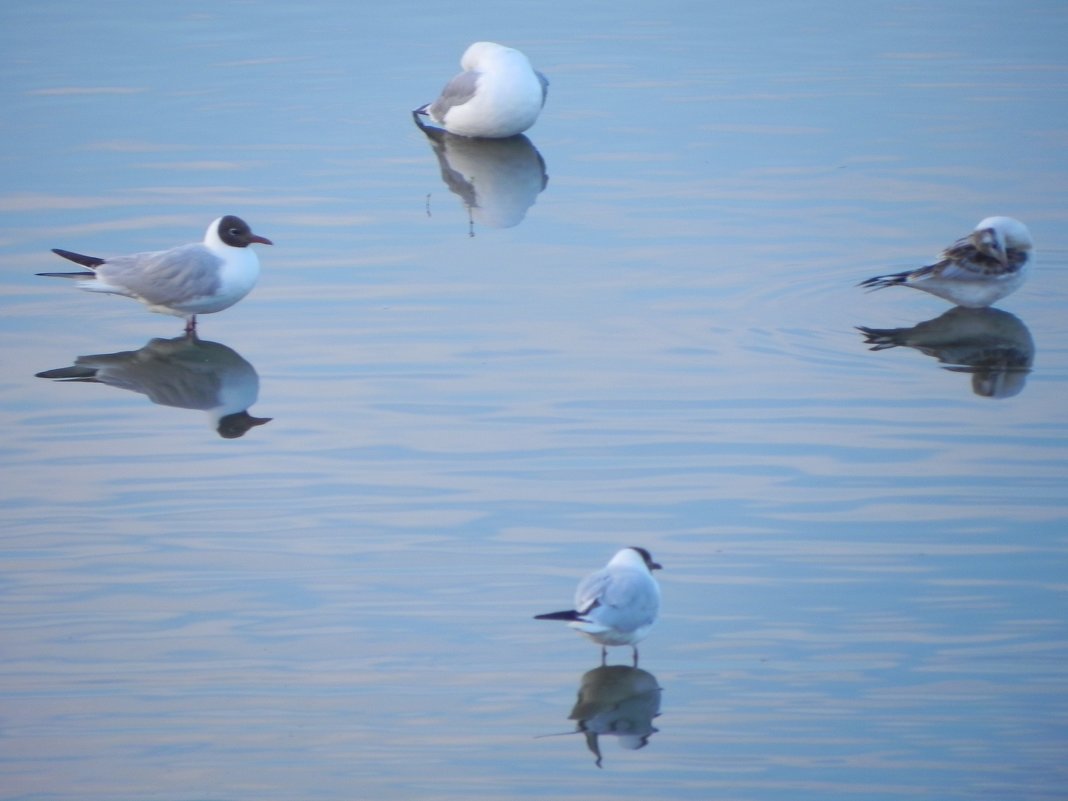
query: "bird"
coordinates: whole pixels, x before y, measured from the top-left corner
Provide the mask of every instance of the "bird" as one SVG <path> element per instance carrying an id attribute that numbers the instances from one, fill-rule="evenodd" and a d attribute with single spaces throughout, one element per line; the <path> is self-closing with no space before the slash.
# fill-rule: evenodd
<path id="1" fill-rule="evenodd" d="M 1026 226 L 1012 217 L 993 216 L 981 220 L 972 232 L 946 248 L 935 263 L 914 270 L 872 277 L 858 285 L 873 290 L 900 285 L 922 290 L 966 308 L 982 308 L 987 307 L 1018 289 L 1024 282 L 1033 258 L 1033 240 Z"/>
<path id="2" fill-rule="evenodd" d="M 192 243 L 161 251 L 142 252 L 124 256 L 101 258 L 55 248 L 53 253 L 88 268 L 89 272 L 62 273 L 58 272 L 38 273 L 39 276 L 81 279 L 77 285 L 83 290 L 121 295 L 141 301 L 151 311 L 185 318 L 187 334 L 196 330 L 196 315 L 218 312 L 230 307 L 247 295 L 256 283 L 260 268 L 257 254 L 248 247 L 254 243 L 273 245 L 271 240 L 253 233 L 245 221 L 233 214 L 215 219 L 208 227 L 202 243 Z"/>
<path id="3" fill-rule="evenodd" d="M 427 117 L 435 124 L 456 135 L 480 138 L 506 138 L 522 133 L 534 124 L 545 103 L 549 82 L 543 74 L 533 69 L 526 55 L 520 51 L 491 42 L 481 41 L 468 46 L 461 59 L 462 72 L 448 82 L 437 99 L 413 111 L 414 120 L 421 128 L 425 127 L 421 117 Z"/>
<path id="4" fill-rule="evenodd" d="M 538 615 L 534 619 L 568 621 L 570 627 L 602 646 L 602 665 L 607 660 L 607 646 L 632 646 L 634 667 L 638 665 L 637 643 L 645 637 L 658 617 L 660 602 L 660 589 L 651 571 L 662 568 L 645 548 L 629 547 L 618 551 L 605 566 L 584 578 L 576 588 L 574 609 Z"/>

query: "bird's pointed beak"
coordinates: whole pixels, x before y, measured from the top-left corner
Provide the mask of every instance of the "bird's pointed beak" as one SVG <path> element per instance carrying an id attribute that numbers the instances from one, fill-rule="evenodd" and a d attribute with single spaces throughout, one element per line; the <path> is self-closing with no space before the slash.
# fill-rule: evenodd
<path id="1" fill-rule="evenodd" d="M 653 562 L 650 566 L 650 570 L 656 570 L 663 569 L 661 564 L 657 563 L 658 562 Z"/>
<path id="2" fill-rule="evenodd" d="M 274 244 L 270 239 L 251 233 L 249 236 L 249 241 L 252 243 L 256 243 L 268 245 L 272 245 Z"/>

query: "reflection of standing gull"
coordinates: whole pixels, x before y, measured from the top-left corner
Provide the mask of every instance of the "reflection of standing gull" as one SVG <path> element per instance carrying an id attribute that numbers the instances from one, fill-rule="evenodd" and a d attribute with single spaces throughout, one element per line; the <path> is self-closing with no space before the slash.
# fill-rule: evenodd
<path id="1" fill-rule="evenodd" d="M 1010 217 L 996 216 L 983 219 L 969 235 L 960 239 L 943 251 L 937 262 L 912 271 L 876 276 L 863 281 L 859 286 L 876 289 L 899 285 L 920 289 L 964 307 L 977 308 L 989 306 L 1017 289 L 1023 284 L 1032 256 L 1033 243 L 1028 229 L 1020 222 Z"/>
<path id="2" fill-rule="evenodd" d="M 418 117 L 424 116 L 451 133 L 468 137 L 503 138 L 522 133 L 534 124 L 545 102 L 549 80 L 533 69 L 527 57 L 520 51 L 491 42 L 476 42 L 468 47 L 460 60 L 463 72 L 451 79 L 436 100 L 415 110 L 416 122 L 422 125 Z"/>
<path id="3" fill-rule="evenodd" d="M 104 384 L 145 394 L 155 404 L 207 411 L 216 431 L 224 438 L 241 438 L 250 428 L 268 423 L 272 419 L 249 416 L 247 409 L 257 401 L 259 378 L 253 366 L 230 348 L 219 343 L 199 340 L 194 334 L 172 339 L 152 339 L 140 350 L 78 357 L 74 366 L 40 372 L 37 377 Z"/>
<path id="4" fill-rule="evenodd" d="M 973 392 L 983 397 L 1002 398 L 1014 396 L 1022 390 L 1034 358 L 1034 342 L 1026 325 L 1013 314 L 994 308 L 972 309 L 956 307 L 936 318 L 909 328 L 885 329 L 858 327 L 874 351 L 901 346 L 913 348 L 942 362 L 948 370 L 972 373 Z"/>
<path id="5" fill-rule="evenodd" d="M 661 689 L 655 676 L 646 671 L 628 666 L 602 666 L 588 672 L 582 677 L 577 700 L 568 718 L 577 722 L 577 731 L 585 734 L 587 746 L 595 756 L 597 766 L 601 768 L 602 758 L 598 738 L 605 735 L 616 736 L 622 749 L 633 750 L 642 749 L 657 730 L 651 722 L 660 714 Z"/>
<path id="6" fill-rule="evenodd" d="M 422 128 L 438 159 L 442 178 L 450 191 L 460 197 L 468 211 L 471 228 L 475 222 L 496 228 L 507 228 L 519 224 L 548 182 L 544 160 L 526 136 L 520 135 L 504 139 L 474 139 L 457 136 L 432 128 Z"/>
<path id="7" fill-rule="evenodd" d="M 632 547 L 619 550 L 605 567 L 589 575 L 580 582 L 575 592 L 575 606 L 573 610 L 536 615 L 535 619 L 569 621 L 569 626 L 602 646 L 602 665 L 607 655 L 605 646 L 632 646 L 634 666 L 638 664 L 637 643 L 645 637 L 657 619 L 660 603 L 660 589 L 651 571 L 662 568 L 645 548 Z"/>

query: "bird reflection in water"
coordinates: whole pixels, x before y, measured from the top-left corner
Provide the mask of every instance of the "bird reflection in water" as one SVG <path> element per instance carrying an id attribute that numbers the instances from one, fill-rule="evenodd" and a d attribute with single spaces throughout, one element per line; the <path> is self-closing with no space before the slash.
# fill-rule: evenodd
<path id="1" fill-rule="evenodd" d="M 1034 359 L 1035 346 L 1027 326 L 1013 314 L 994 308 L 970 308 L 956 307 L 933 319 L 909 328 L 881 329 L 858 326 L 873 351 L 899 347 L 910 347 L 937 359 L 950 371 L 971 373 L 974 394 L 992 398 L 1009 398 L 1021 392 Z"/>
<path id="2" fill-rule="evenodd" d="M 636 750 L 645 747 L 657 731 L 652 722 L 660 713 L 661 688 L 654 675 L 640 668 L 622 665 L 602 666 L 584 673 L 581 680 L 577 700 L 569 716 L 570 720 L 576 721 L 577 727 L 573 733 L 583 733 L 588 748 L 595 757 L 595 764 L 601 768 L 603 760 L 599 738 L 606 736 L 616 737 L 621 749 Z"/>
<path id="3" fill-rule="evenodd" d="M 504 139 L 477 139 L 455 135 L 421 124 L 420 128 L 427 137 L 438 160 L 442 178 L 448 189 L 460 198 L 468 212 L 468 236 L 474 236 L 475 223 L 495 228 L 508 228 L 519 224 L 549 182 L 543 158 L 527 137 L 522 134 Z"/>
<path id="4" fill-rule="evenodd" d="M 232 349 L 220 343 L 200 340 L 194 332 L 174 339 L 154 338 L 139 350 L 77 357 L 73 366 L 40 372 L 36 376 L 67 382 L 99 383 L 144 394 L 155 404 L 206 411 L 213 427 L 221 437 L 229 439 L 241 437 L 253 427 L 264 425 L 272 419 L 251 416 L 247 411 L 258 399 L 259 377 L 252 365 Z"/>

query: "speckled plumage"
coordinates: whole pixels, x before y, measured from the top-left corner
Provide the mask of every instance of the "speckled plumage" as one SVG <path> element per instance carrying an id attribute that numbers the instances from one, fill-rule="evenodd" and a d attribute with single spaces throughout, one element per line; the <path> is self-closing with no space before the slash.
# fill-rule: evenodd
<path id="1" fill-rule="evenodd" d="M 1024 282 L 1033 257 L 1033 243 L 1029 230 L 1020 222 L 1010 217 L 996 216 L 983 219 L 970 234 L 958 240 L 943 251 L 936 262 L 914 270 L 872 277 L 862 282 L 860 286 L 874 290 L 892 286 L 907 286 L 922 290 L 967 308 L 981 308 L 989 306 L 1018 289 Z"/>

